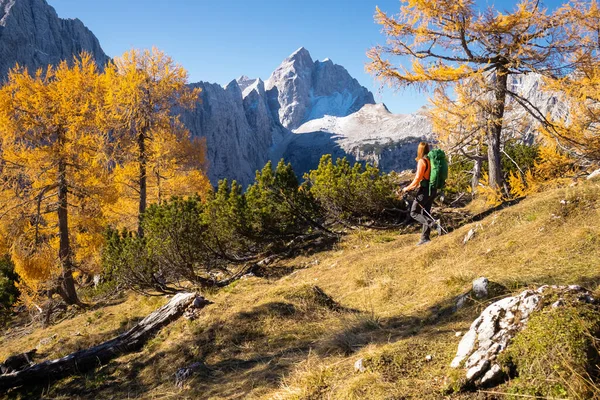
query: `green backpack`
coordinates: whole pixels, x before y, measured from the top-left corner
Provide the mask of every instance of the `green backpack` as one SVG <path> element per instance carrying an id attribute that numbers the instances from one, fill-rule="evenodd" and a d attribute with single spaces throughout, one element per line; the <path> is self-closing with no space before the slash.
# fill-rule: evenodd
<path id="1" fill-rule="evenodd" d="M 428 154 L 428 158 L 430 162 L 431 170 L 430 175 L 429 186 L 430 194 L 434 188 L 435 189 L 439 190 L 444 188 L 446 180 L 448 176 L 448 162 L 445 153 L 440 149 L 432 149 Z"/>

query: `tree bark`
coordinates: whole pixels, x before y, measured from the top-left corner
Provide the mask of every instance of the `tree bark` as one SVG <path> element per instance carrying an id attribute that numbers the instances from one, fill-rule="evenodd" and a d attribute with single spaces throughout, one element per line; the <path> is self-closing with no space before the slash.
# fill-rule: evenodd
<path id="1" fill-rule="evenodd" d="M 36 364 L 21 371 L 0 375 L 0 391 L 5 391 L 11 388 L 26 385 L 37 385 L 44 384 L 50 379 L 58 379 L 76 373 L 82 373 L 95 368 L 104 363 L 122 354 L 138 350 L 160 329 L 181 316 L 189 305 L 193 304 L 197 309 L 202 308 L 211 302 L 193 293 L 178 293 L 166 305 L 153 312 L 130 330 L 110 340 L 93 347 L 75 352 L 59 359 L 51 360 Z"/>
<path id="2" fill-rule="evenodd" d="M 79 300 L 76 291 L 72 271 L 72 255 L 69 236 L 68 213 L 68 186 L 66 176 L 66 161 L 61 158 L 58 165 L 58 209 L 59 241 L 59 259 L 61 264 L 62 272 L 60 287 L 60 293 L 64 300 L 68 304 L 78 304 Z"/>
<path id="3" fill-rule="evenodd" d="M 501 137 L 507 92 L 508 72 L 505 67 L 499 67 L 496 71 L 494 86 L 494 103 L 491 114 L 491 122 L 488 128 L 487 136 L 488 152 L 488 168 L 489 186 L 495 189 L 502 188 L 503 176 L 501 168 Z"/>
<path id="4" fill-rule="evenodd" d="M 473 172 L 471 183 L 472 192 L 474 195 L 477 191 L 481 177 L 482 162 L 481 158 L 476 158 L 472 161 L 474 161 Z"/>
<path id="5" fill-rule="evenodd" d="M 145 212 L 147 204 L 147 165 L 146 142 L 146 133 L 147 129 L 142 129 L 138 136 L 138 147 L 139 155 L 138 153 L 139 173 L 139 188 L 140 194 L 138 216 L 138 235 L 140 238 L 144 236 L 143 227 L 143 216 Z"/>

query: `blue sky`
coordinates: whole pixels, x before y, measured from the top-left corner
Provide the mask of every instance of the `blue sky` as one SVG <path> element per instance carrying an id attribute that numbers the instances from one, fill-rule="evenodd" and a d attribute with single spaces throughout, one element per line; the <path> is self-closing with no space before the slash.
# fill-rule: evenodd
<path id="1" fill-rule="evenodd" d="M 334 62 L 342 65 L 363 85 L 370 89 L 378 102 L 384 102 L 393 113 L 414 112 L 427 102 L 427 95 L 408 90 L 397 92 L 388 88 L 383 88 L 363 69 L 368 60 L 365 54 L 370 47 L 385 42 L 379 27 L 372 21 L 376 5 L 389 13 L 397 13 L 401 3 L 397 0 L 171 0 L 167 1 L 137 0 L 47 0 L 62 18 L 79 18 L 95 33 L 108 56 L 117 56 L 132 48 L 146 48 L 156 46 L 171 56 L 188 70 L 192 82 L 200 80 L 225 84 L 241 75 L 266 79 L 282 60 L 301 46 L 307 48 L 314 59 L 330 58 Z M 512 9 L 514 1 L 495 1 L 499 9 Z"/>

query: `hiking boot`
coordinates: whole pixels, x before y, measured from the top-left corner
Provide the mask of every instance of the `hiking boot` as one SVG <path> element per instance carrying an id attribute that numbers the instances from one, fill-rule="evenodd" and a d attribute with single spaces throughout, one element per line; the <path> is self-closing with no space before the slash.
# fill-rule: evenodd
<path id="1" fill-rule="evenodd" d="M 435 229 L 439 236 L 440 236 L 443 234 L 443 230 L 441 224 L 441 220 L 439 219 L 435 220 L 434 220 L 429 223 L 429 228 L 431 229 Z"/>
<path id="2" fill-rule="evenodd" d="M 430 242 L 430 239 L 426 239 L 422 238 L 417 244 L 417 246 L 420 246 L 426 244 Z"/>

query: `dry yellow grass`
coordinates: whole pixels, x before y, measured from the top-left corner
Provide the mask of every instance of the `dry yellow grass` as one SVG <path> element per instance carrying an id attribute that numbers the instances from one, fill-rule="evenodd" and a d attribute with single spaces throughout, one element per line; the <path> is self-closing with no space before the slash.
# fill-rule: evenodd
<path id="1" fill-rule="evenodd" d="M 422 247 L 414 247 L 419 235 L 400 235 L 395 232 L 360 231 L 348 236 L 330 250 L 289 260 L 275 267 L 290 272 L 280 278 L 245 278 L 216 293 L 206 294 L 215 304 L 208 306 L 196 321 L 180 320 L 167 327 L 140 352 L 121 357 L 96 372 L 64 380 L 45 389 L 45 395 L 51 398 L 127 398 L 280 399 L 336 399 L 441 398 L 450 372 L 448 366 L 458 343 L 455 331 L 465 331 L 484 304 L 476 304 L 447 317 L 442 312 L 454 297 L 468 289 L 473 279 L 483 275 L 515 292 L 523 287 L 545 284 L 580 284 L 597 291 L 600 281 L 600 184 L 585 182 L 571 188 L 554 189 L 531 197 L 514 206 L 498 212 L 477 223 L 467 225 Z M 112 334 L 124 319 L 143 316 L 160 304 L 131 295 L 125 303 L 91 311 L 44 331 L 35 331 L 24 337 L 3 341 L 1 354 L 30 349 L 42 338 L 57 334 L 56 343 L 43 351 L 51 355 L 59 355 Z M 201 360 L 208 367 L 189 381 L 182 390 L 173 385 L 176 369 Z M 314 296 L 312 286 L 317 286 L 340 305 L 339 309 Z M 355 375 L 352 365 L 359 357 L 369 361 L 369 371 Z M 474 238 L 465 245 L 462 240 L 470 229 L 477 229 Z M 72 333 L 85 330 L 90 339 L 74 338 Z M 98 311 L 104 314 L 93 323 L 85 325 Z M 460 399 L 476 396 L 468 393 L 453 396 Z M 425 362 L 425 355 L 433 355 L 433 361 Z"/>

